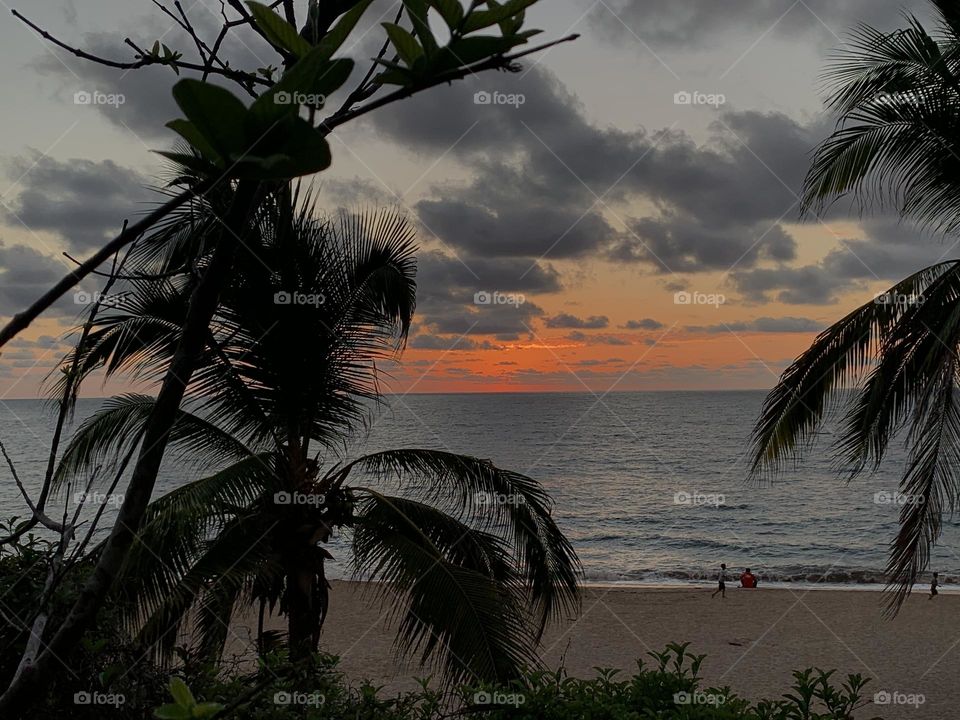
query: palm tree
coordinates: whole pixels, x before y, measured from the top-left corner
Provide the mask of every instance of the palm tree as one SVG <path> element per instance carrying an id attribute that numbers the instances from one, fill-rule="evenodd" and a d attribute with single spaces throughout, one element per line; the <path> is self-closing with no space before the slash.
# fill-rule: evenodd
<path id="1" fill-rule="evenodd" d="M 396 358 L 407 336 L 415 306 L 414 233 L 401 215 L 377 212 L 316 221 L 309 202 L 281 193 L 258 211 L 256 229 L 221 300 L 189 397 L 171 433 L 171 451 L 197 475 L 153 503 L 116 587 L 128 624 L 142 642 L 168 658 L 182 629 L 195 625 L 195 651 L 217 656 L 222 651 L 231 615 L 241 606 L 259 606 L 261 630 L 265 611 L 286 616 L 289 656 L 300 660 L 316 649 L 331 600 L 324 567 L 332 555 L 324 546 L 339 531 L 351 536 L 354 571 L 390 594 L 398 624 L 397 649 L 440 667 L 448 680 L 504 679 L 535 660 L 534 649 L 548 619 L 577 605 L 579 560 L 551 516 L 549 496 L 538 482 L 480 459 L 431 449 L 398 449 L 339 462 L 346 441 L 381 399 L 377 363 Z M 191 285 L 190 274 L 157 273 L 187 257 L 203 258 L 202 237 L 208 212 L 172 221 L 164 237 L 137 250 L 151 277 L 130 276 L 126 294 L 100 316 L 87 344 L 79 350 L 81 372 L 133 370 L 150 379 L 169 362 Z M 58 468 L 59 486 L 96 468 L 120 465 L 138 444 L 154 399 L 144 395 L 115 396 L 78 428 Z"/>
<path id="2" fill-rule="evenodd" d="M 930 553 L 940 534 L 943 512 L 956 510 L 960 479 L 960 397 L 956 388 L 960 373 L 960 260 L 948 260 L 916 272 L 830 327 L 787 369 L 766 399 L 754 433 L 752 475 L 780 471 L 820 430 L 833 400 L 846 407 L 834 449 L 837 460 L 851 478 L 879 466 L 894 435 L 905 429 L 910 457 L 899 487 L 906 496 L 887 567 L 891 593 L 890 611 L 898 610 L 929 561 Z M 960 227 L 960 9 L 950 0 L 933 0 L 937 28 L 929 33 L 917 18 L 907 15 L 908 27 L 888 34 L 864 25 L 855 30 L 849 44 L 827 71 L 829 106 L 840 118 L 835 132 L 817 149 L 804 186 L 804 206 L 815 213 L 848 194 L 864 210 L 892 207 L 921 226 L 950 234 Z"/>

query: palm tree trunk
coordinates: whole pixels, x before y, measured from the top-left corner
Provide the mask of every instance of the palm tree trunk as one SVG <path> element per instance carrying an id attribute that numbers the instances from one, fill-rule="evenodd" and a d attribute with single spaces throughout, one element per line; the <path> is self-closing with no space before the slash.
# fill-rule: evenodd
<path id="1" fill-rule="evenodd" d="M 166 374 L 153 410 L 146 426 L 139 456 L 114 526 L 92 574 L 66 619 L 34 663 L 21 674 L 0 697 L 0 718 L 23 717 L 25 709 L 42 694 L 52 680 L 53 670 L 78 644 L 83 633 L 93 622 L 108 593 L 141 524 L 152 493 L 172 425 L 204 344 L 208 326 L 215 312 L 221 290 L 226 281 L 238 247 L 238 239 L 245 235 L 248 219 L 256 205 L 259 184 L 252 181 L 240 181 L 232 205 L 224 220 L 210 264 L 192 294 L 180 342 Z"/>
<path id="2" fill-rule="evenodd" d="M 313 591 L 315 580 L 313 572 L 296 567 L 287 575 L 288 644 L 290 659 L 295 662 L 306 660 L 318 648 L 314 639 L 318 637 L 319 616 L 316 610 L 316 599 Z"/>

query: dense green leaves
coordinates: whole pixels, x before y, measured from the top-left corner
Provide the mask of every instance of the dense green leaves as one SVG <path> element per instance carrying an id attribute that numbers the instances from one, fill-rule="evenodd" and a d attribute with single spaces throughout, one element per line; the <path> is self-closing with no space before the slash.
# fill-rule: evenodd
<path id="1" fill-rule="evenodd" d="M 267 6 L 260 3 L 248 0 L 247 4 L 258 26 L 275 45 L 288 51 L 299 58 L 303 58 L 311 49 L 310 43 L 303 39 L 294 27 Z"/>

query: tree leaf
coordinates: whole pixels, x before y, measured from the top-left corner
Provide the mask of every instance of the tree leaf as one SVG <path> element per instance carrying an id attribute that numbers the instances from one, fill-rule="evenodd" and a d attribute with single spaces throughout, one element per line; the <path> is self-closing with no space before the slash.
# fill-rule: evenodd
<path id="1" fill-rule="evenodd" d="M 154 710 L 154 717 L 160 720 L 191 720 L 191 714 L 189 710 L 181 705 L 173 704 L 166 704 Z"/>
<path id="2" fill-rule="evenodd" d="M 425 0 L 403 0 L 403 3 L 414 27 L 415 33 L 427 56 L 434 54 L 439 48 L 430 28 L 427 18 L 428 12 L 428 7 Z"/>
<path id="3" fill-rule="evenodd" d="M 248 111 L 241 101 L 229 91 L 219 86 L 193 79 L 182 79 L 174 85 L 173 94 L 178 105 L 195 128 L 222 157 L 246 149 L 247 142 L 244 127 L 244 121 Z"/>
<path id="4" fill-rule="evenodd" d="M 301 58 L 307 55 L 313 46 L 302 37 L 294 27 L 267 6 L 252 0 L 248 0 L 247 4 L 258 26 L 273 44 L 282 48 Z"/>
<path id="5" fill-rule="evenodd" d="M 347 59 L 330 60 L 327 56 L 326 49 L 318 45 L 306 56 L 289 69 L 275 85 L 256 100 L 251 107 L 250 120 L 254 126 L 247 131 L 255 132 L 258 136 L 267 131 L 286 115 L 299 115 L 299 103 L 294 101 L 306 96 L 325 97 L 330 95 L 347 81 L 354 65 L 353 60 Z"/>
<path id="6" fill-rule="evenodd" d="M 337 23 L 324 37 L 318 44 L 317 48 L 323 48 L 325 59 L 330 59 L 334 53 L 338 50 L 347 39 L 361 17 L 373 0 L 360 0 L 349 12 L 345 13 Z"/>
<path id="7" fill-rule="evenodd" d="M 199 132 L 195 125 L 189 121 L 182 119 L 177 119 L 167 123 L 166 126 L 181 136 L 195 149 L 206 158 L 214 162 L 224 159 L 220 155 L 203 134 Z"/>
<path id="8" fill-rule="evenodd" d="M 468 15 L 462 29 L 467 33 L 495 25 L 520 13 L 526 8 L 534 4 L 538 0 L 512 0 L 501 6 L 493 9 L 473 12 Z"/>
<path id="9" fill-rule="evenodd" d="M 170 678 L 169 686 L 169 690 L 172 696 L 178 705 L 187 708 L 191 708 L 196 705 L 196 701 L 192 693 L 186 684 L 181 678 L 175 676 Z"/>
<path id="10" fill-rule="evenodd" d="M 438 11 L 448 26 L 452 31 L 458 27 L 464 16 L 464 11 L 462 6 L 458 0 L 430 0 L 431 5 Z"/>
<path id="11" fill-rule="evenodd" d="M 393 44 L 400 58 L 406 63 L 408 67 L 412 67 L 418 58 L 424 56 L 424 50 L 410 32 L 398 25 L 391 23 L 382 23 L 392 44 Z"/>

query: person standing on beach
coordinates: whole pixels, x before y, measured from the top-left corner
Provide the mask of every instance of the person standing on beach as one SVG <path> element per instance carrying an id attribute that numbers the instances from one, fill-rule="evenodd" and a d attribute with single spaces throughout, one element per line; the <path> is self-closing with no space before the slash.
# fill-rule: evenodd
<path id="1" fill-rule="evenodd" d="M 723 563 L 721 563 L 721 568 L 718 575 L 718 586 L 717 590 L 712 593 L 711 598 L 715 597 L 718 593 L 721 594 L 721 598 L 725 598 L 725 577 L 726 565 Z"/>
<path id="2" fill-rule="evenodd" d="M 938 578 L 938 573 L 934 572 L 931 582 L 930 589 L 930 594 L 929 599 L 933 599 L 938 593 L 938 587 L 939 583 Z"/>

